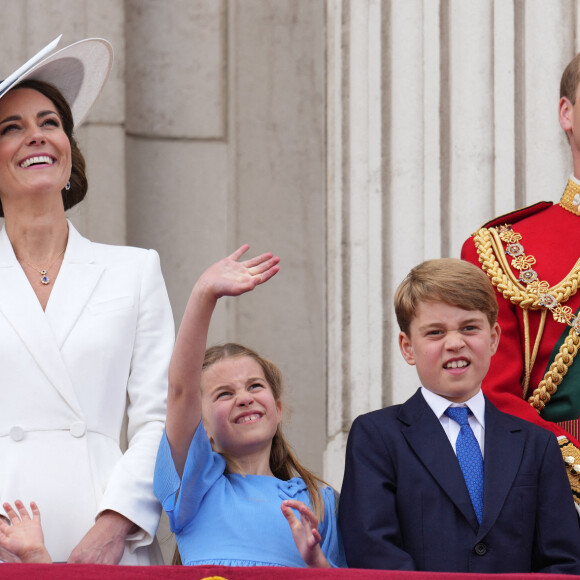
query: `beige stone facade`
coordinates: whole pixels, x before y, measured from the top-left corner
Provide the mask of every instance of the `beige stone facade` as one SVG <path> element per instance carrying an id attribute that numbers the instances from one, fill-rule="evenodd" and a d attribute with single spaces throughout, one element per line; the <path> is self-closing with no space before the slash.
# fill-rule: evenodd
<path id="1" fill-rule="evenodd" d="M 220 305 L 211 331 L 211 341 L 235 340 L 250 345 L 280 364 L 286 378 L 287 434 L 304 462 L 340 487 L 345 439 L 351 420 L 361 412 L 406 399 L 417 387 L 416 375 L 399 358 L 391 303 L 393 290 L 411 266 L 426 258 L 458 254 L 463 239 L 491 216 L 543 199 L 558 199 L 571 168 L 566 142 L 557 122 L 558 82 L 563 67 L 578 49 L 580 12 L 578 0 L 124 0 L 0 0 L 2 19 L 0 77 L 7 74 L 62 32 L 62 46 L 91 35 L 110 39 L 116 54 L 111 80 L 78 136 L 89 166 L 89 196 L 70 216 L 82 233 L 96 241 L 151 247 L 159 250 L 176 322 L 180 321 L 192 285 L 204 267 L 247 241 L 255 252 L 271 250 L 282 257 L 282 271 L 266 288 Z"/>

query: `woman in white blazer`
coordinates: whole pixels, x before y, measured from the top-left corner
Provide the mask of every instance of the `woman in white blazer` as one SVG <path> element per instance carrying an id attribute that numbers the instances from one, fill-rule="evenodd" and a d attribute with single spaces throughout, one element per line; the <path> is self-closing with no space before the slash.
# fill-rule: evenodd
<path id="1" fill-rule="evenodd" d="M 83 199 L 87 189 L 83 158 L 73 136 L 73 126 L 78 126 L 101 90 L 111 65 L 112 51 L 107 41 L 90 38 L 53 54 L 0 85 L 0 203 L 5 226 L 0 233 L 0 459 L 0 501 L 35 501 L 41 510 L 46 545 L 53 561 L 136 564 L 161 563 L 154 539 L 161 509 L 151 489 L 155 457 L 164 424 L 168 366 L 174 339 L 173 318 L 156 251 L 96 244 L 82 237 L 66 218 L 65 211 Z M 128 417 L 126 452 L 120 448 L 125 411 Z"/>

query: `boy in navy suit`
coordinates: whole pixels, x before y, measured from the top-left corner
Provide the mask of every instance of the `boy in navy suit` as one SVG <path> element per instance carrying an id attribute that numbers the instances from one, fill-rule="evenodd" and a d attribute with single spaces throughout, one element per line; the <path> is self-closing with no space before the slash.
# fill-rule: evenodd
<path id="1" fill-rule="evenodd" d="M 355 419 L 348 438 L 345 472 L 338 518 L 350 567 L 408 570 L 492 573 L 541 572 L 580 574 L 580 527 L 555 435 L 542 428 L 499 411 L 482 395 L 480 387 L 499 342 L 498 307 L 493 287 L 485 274 L 472 264 L 451 258 L 426 261 L 413 269 L 397 289 L 394 306 L 400 328 L 399 347 L 407 363 L 416 367 L 422 387 L 405 403 L 366 414 Z"/>

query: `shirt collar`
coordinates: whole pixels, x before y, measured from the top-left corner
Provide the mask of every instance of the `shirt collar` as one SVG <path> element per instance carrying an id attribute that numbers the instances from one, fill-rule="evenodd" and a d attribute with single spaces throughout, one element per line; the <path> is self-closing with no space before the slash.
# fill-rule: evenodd
<path id="1" fill-rule="evenodd" d="M 485 425 L 485 400 L 483 394 L 480 389 L 473 397 L 461 404 L 450 403 L 448 399 L 436 394 L 422 386 L 421 388 L 421 392 L 426 402 L 440 421 L 446 409 L 450 406 L 465 406 L 469 408 L 475 418 L 483 428 Z"/>

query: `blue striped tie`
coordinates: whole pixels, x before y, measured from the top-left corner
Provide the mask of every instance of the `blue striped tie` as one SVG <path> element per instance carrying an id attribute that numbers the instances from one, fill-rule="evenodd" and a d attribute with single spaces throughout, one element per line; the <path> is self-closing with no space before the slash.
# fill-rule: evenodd
<path id="1" fill-rule="evenodd" d="M 450 407 L 444 412 L 448 417 L 457 422 L 460 426 L 460 431 L 456 441 L 456 453 L 468 490 L 471 500 L 478 522 L 481 523 L 483 511 L 483 458 L 479 444 L 469 424 L 468 415 L 472 412 L 464 407 Z"/>

